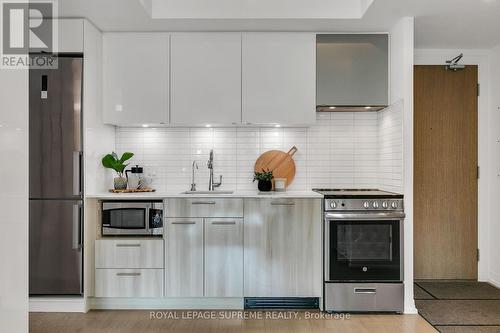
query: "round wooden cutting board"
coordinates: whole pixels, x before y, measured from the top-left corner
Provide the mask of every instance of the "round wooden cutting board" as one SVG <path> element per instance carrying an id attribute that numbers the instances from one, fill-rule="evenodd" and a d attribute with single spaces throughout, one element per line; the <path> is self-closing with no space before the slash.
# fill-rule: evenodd
<path id="1" fill-rule="evenodd" d="M 295 168 L 295 163 L 293 159 L 293 155 L 299 150 L 294 146 L 287 152 L 276 150 L 271 150 L 264 153 L 256 160 L 254 167 L 254 172 L 262 172 L 263 170 L 268 171 L 268 170 L 273 171 L 274 178 L 287 178 L 286 186 L 289 186 L 292 182 L 295 176 L 296 169 Z"/>

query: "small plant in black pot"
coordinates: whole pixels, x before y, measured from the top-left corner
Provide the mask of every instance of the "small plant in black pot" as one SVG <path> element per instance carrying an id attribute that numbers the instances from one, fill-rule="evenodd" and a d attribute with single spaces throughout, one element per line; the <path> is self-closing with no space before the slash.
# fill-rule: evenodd
<path id="1" fill-rule="evenodd" d="M 258 187 L 259 191 L 266 192 L 271 191 L 272 187 L 273 172 L 268 170 L 267 171 L 263 170 L 261 171 L 263 172 L 255 172 L 253 181 L 257 180 L 258 182 Z"/>

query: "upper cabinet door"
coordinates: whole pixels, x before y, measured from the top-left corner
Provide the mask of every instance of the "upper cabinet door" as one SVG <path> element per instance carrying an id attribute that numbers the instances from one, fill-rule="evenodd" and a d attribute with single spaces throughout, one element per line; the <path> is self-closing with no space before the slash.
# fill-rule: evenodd
<path id="1" fill-rule="evenodd" d="M 242 33 L 242 113 L 243 123 L 262 124 L 306 125 L 314 123 L 316 104 L 315 98 L 316 72 L 316 35 L 311 33 Z"/>
<path id="2" fill-rule="evenodd" d="M 241 124 L 241 33 L 176 33 L 171 35 L 171 123 L 180 125 L 221 124 Z"/>
<path id="3" fill-rule="evenodd" d="M 159 124 L 168 123 L 169 117 L 169 35 L 164 33 L 110 33 L 103 36 L 103 123 L 118 125 Z"/>
<path id="4" fill-rule="evenodd" d="M 318 35 L 317 40 L 317 105 L 350 106 L 384 106 L 388 104 L 388 34 L 332 34 L 330 35 Z"/>

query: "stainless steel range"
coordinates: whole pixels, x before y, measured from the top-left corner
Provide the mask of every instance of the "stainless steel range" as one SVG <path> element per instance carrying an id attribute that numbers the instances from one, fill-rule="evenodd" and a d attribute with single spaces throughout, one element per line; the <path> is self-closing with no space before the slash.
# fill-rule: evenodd
<path id="1" fill-rule="evenodd" d="M 324 311 L 341 312 L 402 312 L 404 296 L 403 289 L 403 223 L 404 219 L 403 196 L 399 194 L 372 189 L 348 190 L 317 189 L 316 191 L 324 195 L 324 305 Z"/>

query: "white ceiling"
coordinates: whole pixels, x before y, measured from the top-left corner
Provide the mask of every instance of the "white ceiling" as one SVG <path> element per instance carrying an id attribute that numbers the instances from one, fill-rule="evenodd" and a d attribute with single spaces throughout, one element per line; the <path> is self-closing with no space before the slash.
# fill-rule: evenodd
<path id="1" fill-rule="evenodd" d="M 402 16 L 415 16 L 415 43 L 417 48 L 489 48 L 500 44 L 500 0 L 374 0 L 362 18 L 356 19 L 233 19 L 152 19 L 140 2 L 145 0 L 59 0 L 59 17 L 86 17 L 104 31 L 274 31 L 317 31 L 326 32 L 387 31 Z"/>

